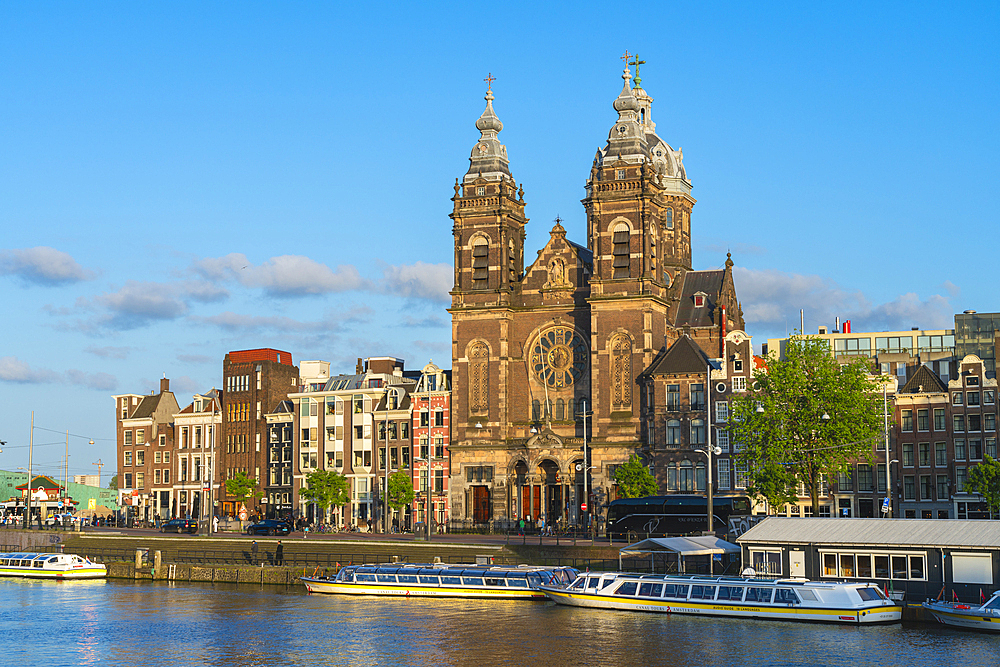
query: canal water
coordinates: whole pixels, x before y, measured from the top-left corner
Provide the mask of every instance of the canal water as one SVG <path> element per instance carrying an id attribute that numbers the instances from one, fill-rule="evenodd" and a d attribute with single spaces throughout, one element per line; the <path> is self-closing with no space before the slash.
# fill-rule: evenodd
<path id="1" fill-rule="evenodd" d="M 917 624 L 864 628 L 702 618 L 580 609 L 530 602 L 352 598 L 306 594 L 302 589 L 182 583 L 82 582 L 39 582 L 0 580 L 2 665 L 133 665 L 147 667 L 163 665 L 261 666 L 282 665 L 542 665 L 658 665 L 684 667 L 719 666 L 869 666 L 909 667 L 953 665 L 1000 666 L 1000 638 Z"/>

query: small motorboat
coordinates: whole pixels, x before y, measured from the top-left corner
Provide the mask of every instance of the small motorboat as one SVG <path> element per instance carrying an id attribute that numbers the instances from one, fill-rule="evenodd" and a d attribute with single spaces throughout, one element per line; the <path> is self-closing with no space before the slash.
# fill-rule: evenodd
<path id="1" fill-rule="evenodd" d="M 945 625 L 953 627 L 985 631 L 1000 632 L 1000 591 L 995 591 L 990 599 L 979 606 L 970 605 L 957 602 L 949 602 L 937 600 L 928 600 L 922 603 L 922 607 L 939 622 Z"/>

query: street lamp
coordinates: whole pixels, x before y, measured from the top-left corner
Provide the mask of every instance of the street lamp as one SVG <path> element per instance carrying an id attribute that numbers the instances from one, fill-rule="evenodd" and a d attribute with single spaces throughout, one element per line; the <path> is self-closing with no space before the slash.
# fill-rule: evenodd
<path id="1" fill-rule="evenodd" d="M 713 447 L 710 444 L 703 448 L 692 448 L 696 451 L 705 454 L 707 458 L 707 484 L 706 488 L 707 494 L 707 534 L 714 534 L 714 512 L 713 501 L 712 454 L 719 456 L 722 452 L 722 448 L 717 446 Z"/>
<path id="2" fill-rule="evenodd" d="M 581 510 L 584 514 L 584 526 L 589 529 L 590 525 L 589 488 L 588 484 L 589 472 L 591 468 L 589 464 L 587 433 L 587 418 L 593 414 L 586 409 L 587 403 L 586 398 L 581 398 L 580 402 L 582 410 L 579 414 L 583 419 L 583 462 L 582 466 L 583 474 L 583 487 L 584 485 L 583 500 Z"/>
<path id="3" fill-rule="evenodd" d="M 892 492 L 890 471 L 892 464 L 900 463 L 898 459 L 894 459 L 887 462 L 886 475 L 887 488 L 886 493 L 886 511 L 885 513 L 887 518 L 892 518 Z"/>

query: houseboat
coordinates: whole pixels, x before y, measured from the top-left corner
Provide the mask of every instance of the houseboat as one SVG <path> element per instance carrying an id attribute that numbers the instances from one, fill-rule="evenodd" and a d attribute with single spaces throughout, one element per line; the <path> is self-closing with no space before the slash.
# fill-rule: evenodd
<path id="1" fill-rule="evenodd" d="M 538 589 L 544 585 L 568 585 L 577 576 L 577 571 L 568 567 L 539 567 L 522 565 L 513 567 L 442 564 L 391 564 L 351 566 L 343 567 L 333 578 L 301 577 L 309 593 L 417 597 L 453 597 L 525 600 L 546 600 L 546 594 Z"/>
<path id="2" fill-rule="evenodd" d="M 929 600 L 922 603 L 922 607 L 939 622 L 952 627 L 993 632 L 1000 632 L 1000 591 L 996 591 L 989 600 L 979 606 L 941 601 L 933 601 Z"/>
<path id="3" fill-rule="evenodd" d="M 72 554 L 40 553 L 0 553 L 0 576 L 64 580 L 104 578 L 106 574 L 106 565 L 99 563 L 95 563 L 84 557 Z"/>
<path id="4" fill-rule="evenodd" d="M 573 606 L 607 609 L 747 618 L 821 622 L 862 625 L 899 622 L 902 609 L 887 598 L 876 583 L 819 582 L 804 580 L 698 576 L 654 575 L 615 572 L 609 573 L 580 573 L 570 586 L 544 585 L 540 588 L 556 603 Z"/>

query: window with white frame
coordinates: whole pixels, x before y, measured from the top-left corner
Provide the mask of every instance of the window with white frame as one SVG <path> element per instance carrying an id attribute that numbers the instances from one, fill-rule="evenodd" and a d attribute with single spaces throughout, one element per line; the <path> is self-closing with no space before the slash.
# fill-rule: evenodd
<path id="1" fill-rule="evenodd" d="M 716 422 L 727 422 L 729 419 L 729 403 L 726 401 L 716 401 Z"/>
<path id="2" fill-rule="evenodd" d="M 821 568 L 821 577 L 826 578 L 911 580 L 922 581 L 927 580 L 926 554 L 910 552 L 882 552 L 834 551 L 820 550 Z"/>
<path id="3" fill-rule="evenodd" d="M 717 429 L 715 443 L 723 452 L 730 452 L 729 432 L 724 429 Z"/>
<path id="4" fill-rule="evenodd" d="M 765 575 L 782 576 L 782 555 L 780 549 L 755 549 L 751 548 L 749 551 L 751 566 L 757 575 Z"/>
<path id="5" fill-rule="evenodd" d="M 717 466 L 717 474 L 718 488 L 721 490 L 728 490 L 730 487 L 730 460 L 721 458 L 716 460 Z"/>
<path id="6" fill-rule="evenodd" d="M 746 391 L 746 378 L 741 376 L 737 376 L 732 379 L 732 387 L 734 392 L 742 392 Z"/>

